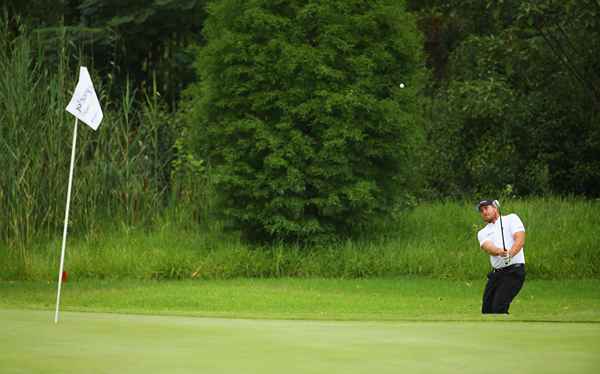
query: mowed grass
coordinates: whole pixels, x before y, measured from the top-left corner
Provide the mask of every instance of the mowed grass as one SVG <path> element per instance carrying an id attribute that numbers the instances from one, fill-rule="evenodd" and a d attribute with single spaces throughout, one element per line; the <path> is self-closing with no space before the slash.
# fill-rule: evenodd
<path id="1" fill-rule="evenodd" d="M 510 316 L 480 316 L 479 309 L 483 280 L 475 282 L 420 278 L 346 280 L 285 278 L 281 279 L 242 279 L 215 281 L 173 281 L 91 280 L 67 282 L 63 288 L 61 321 L 57 326 L 53 321 L 56 284 L 47 282 L 0 282 L 0 373 L 318 373 L 517 373 L 597 373 L 600 365 L 600 280 L 529 280 L 513 305 Z"/>
<path id="2" fill-rule="evenodd" d="M 105 314 L 66 312 L 60 325 L 53 325 L 51 311 L 0 311 L 0 373 L 26 373 L 262 373 L 515 373 L 597 373 L 600 366 L 600 324 L 586 323 L 533 323 L 439 322 L 388 322 L 251 320 Z"/>
<path id="3" fill-rule="evenodd" d="M 212 317 L 287 319 L 372 320 L 473 321 L 494 319 L 514 321 L 600 321 L 600 280 L 528 280 L 512 306 L 510 317 L 483 317 L 480 313 L 480 302 L 485 280 L 467 281 L 420 278 L 405 278 L 349 280 L 284 278 L 280 279 L 245 279 L 202 281 L 83 280 L 66 282 L 63 288 L 61 309 L 69 311 L 106 312 L 141 314 L 182 315 Z M 52 310 L 55 305 L 57 285 L 53 282 L 0 282 L 0 309 L 39 309 Z"/>

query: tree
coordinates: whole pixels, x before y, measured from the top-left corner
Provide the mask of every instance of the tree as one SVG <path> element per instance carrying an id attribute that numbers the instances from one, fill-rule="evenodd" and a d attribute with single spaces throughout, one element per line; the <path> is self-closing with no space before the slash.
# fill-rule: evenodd
<path id="1" fill-rule="evenodd" d="M 412 156 L 418 139 L 420 119 L 417 95 L 424 76 L 421 60 L 421 41 L 412 16 L 404 10 L 404 3 L 394 0 L 363 1 L 333 0 L 324 1 L 302 0 L 254 1 L 226 0 L 211 5 L 204 33 L 207 44 L 198 55 L 197 66 L 200 83 L 190 90 L 191 121 L 199 151 L 211 167 L 222 202 L 224 215 L 250 239 L 265 240 L 281 239 L 308 242 L 351 234 L 377 217 L 386 217 L 412 187 L 414 165 Z"/>
<path id="2" fill-rule="evenodd" d="M 201 42 L 200 33 L 205 17 L 206 0 L 83 0 L 80 9 L 82 22 L 78 26 L 100 31 L 91 52 L 99 68 L 110 67 L 121 80 L 131 79 L 138 85 L 154 79 L 158 82 L 158 88 L 166 101 L 171 104 L 176 100 L 180 91 L 193 80 L 193 57 L 186 48 Z"/>
<path id="3" fill-rule="evenodd" d="M 491 19 L 487 27 L 481 27 L 469 21 L 473 8 L 437 8 L 448 24 L 453 19 L 466 20 L 462 32 L 448 38 L 455 41 L 449 52 L 447 62 L 435 68 L 443 72 L 432 97 L 432 113 L 427 131 L 429 163 L 426 169 L 429 184 L 436 193 L 446 195 L 497 195 L 508 187 L 518 195 L 554 193 L 597 196 L 600 185 L 600 166 L 597 155 L 600 150 L 600 107 L 598 99 L 600 91 L 600 43 L 600 4 L 595 0 L 505 1 L 485 5 Z M 472 0 L 455 0 L 455 3 L 468 3 Z"/>
<path id="4" fill-rule="evenodd" d="M 149 82 L 155 83 L 164 100 L 173 106 L 181 90 L 194 79 L 193 58 L 195 53 L 190 48 L 202 43 L 200 31 L 204 21 L 206 0 L 33 0 L 28 2 L 9 0 L 5 7 L 11 29 L 15 29 L 18 23 L 35 31 L 46 54 L 46 63 L 57 63 L 57 56 L 64 54 L 65 46 L 77 46 L 69 53 L 94 65 L 95 70 L 111 78 L 109 83 L 118 97 L 124 89 L 124 81 L 134 81 L 134 87 L 146 89 Z"/>

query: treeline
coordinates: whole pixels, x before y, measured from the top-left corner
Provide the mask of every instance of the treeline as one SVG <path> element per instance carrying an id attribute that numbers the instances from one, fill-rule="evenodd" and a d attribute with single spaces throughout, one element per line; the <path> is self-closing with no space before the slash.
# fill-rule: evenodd
<path id="1" fill-rule="evenodd" d="M 433 78 L 430 83 L 427 129 L 427 163 L 424 170 L 428 187 L 435 195 L 443 196 L 477 192 L 494 195 L 503 189 L 517 195 L 566 194 L 597 196 L 600 186 L 600 5 L 597 0 L 491 1 L 451 0 L 447 1 L 413 1 L 411 6 L 418 14 L 421 29 L 426 37 L 425 47 Z"/>
<path id="2" fill-rule="evenodd" d="M 2 9 L 0 43 L 0 201 L 0 240 L 17 243 L 55 234 L 62 221 L 71 125 L 63 109 L 76 80 L 77 64 L 91 68 L 106 114 L 105 123 L 96 134 L 82 132 L 76 174 L 74 229 L 92 233 L 102 222 L 132 226 L 150 226 L 166 216 L 188 225 L 220 218 L 251 240 L 314 242 L 372 232 L 372 225 L 391 219 L 420 200 L 489 196 L 574 195 L 597 198 L 600 185 L 600 4 L 597 0 L 480 2 L 471 0 L 430 1 L 292 0 L 265 1 L 85 0 L 8 0 Z"/>

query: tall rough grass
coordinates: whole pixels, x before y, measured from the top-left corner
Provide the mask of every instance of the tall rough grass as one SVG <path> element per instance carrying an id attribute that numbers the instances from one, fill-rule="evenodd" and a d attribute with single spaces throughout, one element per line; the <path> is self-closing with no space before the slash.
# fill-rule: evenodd
<path id="1" fill-rule="evenodd" d="M 240 241 L 238 235 L 222 233 L 217 230 L 186 229 L 175 225 L 167 218 L 152 231 L 124 229 L 99 236 L 81 236 L 71 242 L 67 255 L 66 268 L 74 281 L 83 278 L 186 279 L 227 279 L 241 277 L 300 277 L 355 278 L 415 276 L 458 279 L 483 279 L 490 267 L 488 257 L 479 247 L 475 233 L 483 226 L 471 203 L 461 202 L 423 203 L 386 226 L 384 230 L 364 241 L 349 241 L 322 247 L 304 248 L 276 245 L 265 247 L 251 247 Z M 526 225 L 527 235 L 525 251 L 529 277 L 551 279 L 600 277 L 600 252 L 596 235 L 600 219 L 596 212 L 600 207 L 600 201 L 556 198 L 532 198 L 504 202 L 506 213 L 514 212 L 520 215 Z M 16 272 L 11 265 L 11 259 L 0 257 L 0 278 L 50 280 L 56 277 L 59 241 L 43 244 L 33 249 L 26 271 Z"/>
<path id="2" fill-rule="evenodd" d="M 95 236 L 105 227 L 150 227 L 164 214 L 171 201 L 182 201 L 187 208 L 185 213 L 173 208 L 168 213 L 181 222 L 197 219 L 190 202 L 205 198 L 201 164 L 186 153 L 185 142 L 177 141 L 181 121 L 163 107 L 155 84 L 148 92 L 137 92 L 126 84 L 119 99 L 110 98 L 103 76 L 92 74 L 104 113 L 104 120 L 97 132 L 82 124 L 78 135 L 74 185 L 70 215 L 70 233 Z M 0 241 L 12 248 L 19 248 L 20 257 L 27 256 L 27 249 L 34 243 L 55 237 L 62 231 L 74 120 L 64 109 L 76 84 L 79 64 L 84 65 L 85 58 L 77 57 L 77 51 L 64 40 L 57 64 L 45 65 L 44 50 L 33 36 L 22 30 L 19 36 L 8 35 L 6 24 L 0 26 L 0 166 Z"/>

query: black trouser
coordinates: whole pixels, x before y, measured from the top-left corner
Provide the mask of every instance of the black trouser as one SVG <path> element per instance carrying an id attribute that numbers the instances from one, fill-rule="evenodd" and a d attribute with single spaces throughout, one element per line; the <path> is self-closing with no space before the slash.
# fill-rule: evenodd
<path id="1" fill-rule="evenodd" d="M 525 280 L 525 268 L 524 264 L 514 264 L 506 268 L 492 271 L 487 276 L 488 280 L 483 294 L 482 311 L 483 314 L 492 313 L 503 313 L 507 314 L 511 303 L 521 289 Z"/>

